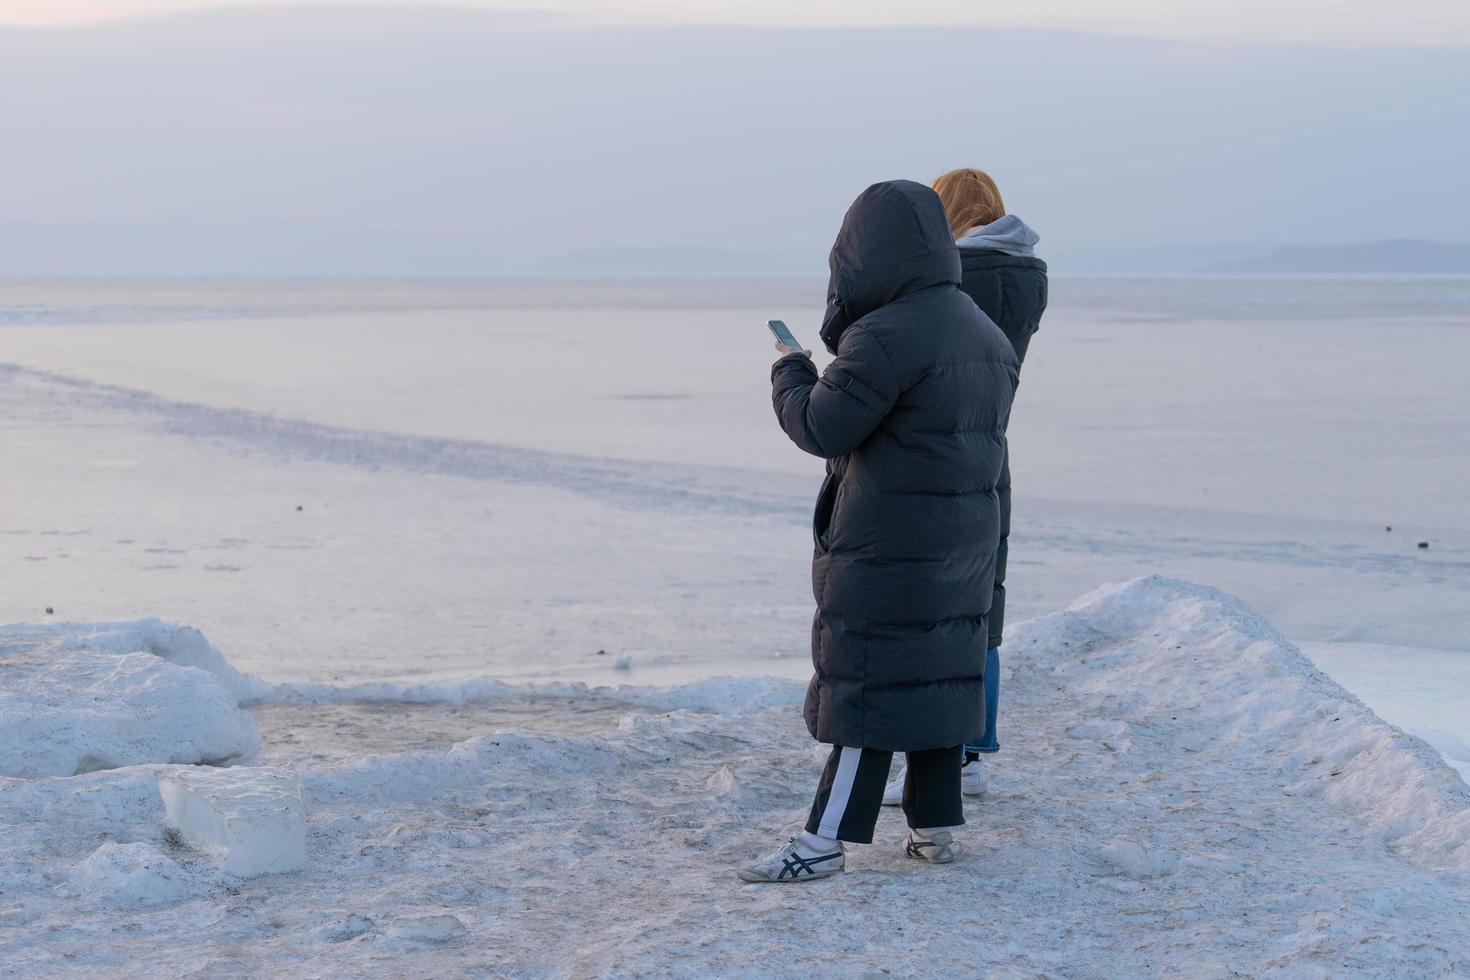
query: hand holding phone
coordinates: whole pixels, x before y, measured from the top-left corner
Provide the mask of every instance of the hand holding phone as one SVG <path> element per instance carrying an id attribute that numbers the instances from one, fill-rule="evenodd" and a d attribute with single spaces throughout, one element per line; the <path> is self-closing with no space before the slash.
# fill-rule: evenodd
<path id="1" fill-rule="evenodd" d="M 794 336 L 782 320 L 768 320 L 768 327 L 775 338 L 777 348 L 782 354 L 803 353 L 810 358 L 810 351 L 805 350 L 800 343 Z"/>

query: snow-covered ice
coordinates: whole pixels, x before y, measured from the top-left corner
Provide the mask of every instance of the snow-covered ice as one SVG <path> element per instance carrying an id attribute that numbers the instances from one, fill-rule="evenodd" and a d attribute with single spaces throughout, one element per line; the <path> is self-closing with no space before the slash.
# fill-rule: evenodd
<path id="1" fill-rule="evenodd" d="M 885 812 L 875 846 L 852 849 L 848 874 L 803 887 L 741 886 L 732 870 L 801 822 L 824 756 L 799 721 L 800 681 L 740 678 L 642 692 L 559 685 L 523 689 L 546 729 L 478 733 L 453 745 L 300 764 L 309 847 L 301 870 L 243 881 L 166 833 L 160 785 L 203 769 L 153 764 L 67 777 L 0 779 L 0 969 L 28 975 L 176 971 L 315 974 L 672 975 L 833 975 L 895 970 L 914 975 L 1452 976 L 1470 963 L 1463 913 L 1470 898 L 1470 791 L 1432 749 L 1377 718 L 1237 599 L 1188 582 L 1150 577 L 1091 593 L 1066 610 L 1017 625 L 1003 663 L 1007 710 L 989 795 L 966 803 L 968 856 L 948 868 L 919 867 L 901 855 L 902 816 Z M 469 682 L 439 687 L 453 710 L 516 700 L 513 687 Z M 291 710 L 350 712 L 386 702 L 358 702 L 279 687 Z M 635 705 L 622 722 L 575 735 L 574 712 L 589 703 Z M 301 749 L 267 740 L 262 763 L 293 766 Z M 423 700 L 388 703 L 405 718 L 439 709 Z M 167 916 L 136 917 L 142 907 L 168 907 Z"/>
<path id="2" fill-rule="evenodd" d="M 253 718 L 237 708 L 239 696 L 249 690 L 250 682 L 232 669 L 198 631 L 146 620 L 133 623 L 8 627 L 0 635 L 0 774 L 21 776 L 66 775 L 151 762 L 193 763 L 226 761 L 253 755 L 259 743 Z"/>
<path id="3" fill-rule="evenodd" d="M 271 767 L 237 767 L 226 769 L 176 769 L 159 776 L 159 788 L 165 811 L 165 823 L 184 843 L 217 859 L 222 872 L 242 877 L 294 871 L 305 865 L 306 851 L 305 809 L 301 781 L 294 772 Z"/>
<path id="4" fill-rule="evenodd" d="M 1145 739 L 1173 740 L 1172 731 L 1181 733 L 1176 749 L 1203 759 L 1256 755 L 1274 762 L 1283 793 L 1300 798 L 1322 796 L 1378 834 L 1395 853 L 1428 866 L 1470 871 L 1470 792 L 1457 773 L 1426 743 L 1386 724 L 1323 673 L 1242 602 L 1210 589 L 1164 579 L 1146 579 L 1098 590 L 1063 612 L 1028 622 L 1022 642 L 1009 645 L 1014 656 L 1028 643 L 1071 654 L 1052 671 L 1077 692 L 1098 694 L 1104 708 L 1066 727 L 1070 738 L 1095 741 L 1111 752 L 1128 753 Z M 1220 744 L 1198 744 L 1188 736 L 1204 726 L 1214 732 Z M 1135 683 L 1119 683 L 1136 670 Z"/>

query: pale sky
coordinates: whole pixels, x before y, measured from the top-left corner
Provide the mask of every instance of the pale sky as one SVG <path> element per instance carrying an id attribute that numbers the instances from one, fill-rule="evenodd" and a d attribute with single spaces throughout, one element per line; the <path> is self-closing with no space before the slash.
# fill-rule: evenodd
<path id="1" fill-rule="evenodd" d="M 903 0 L 897 3 L 868 0 L 458 0 L 405 0 L 425 7 L 470 6 L 484 9 L 546 12 L 584 23 L 714 23 L 823 26 L 915 24 L 1060 28 L 1175 39 L 1296 41 L 1359 46 L 1441 46 L 1470 44 L 1470 0 L 1010 0 L 1004 3 L 984 3 L 973 0 Z M 279 5 L 279 0 L 0 0 L 0 24 L 41 26 L 74 24 L 208 7 Z M 361 0 L 316 0 L 328 4 L 357 3 Z"/>
<path id="2" fill-rule="evenodd" d="M 1348 244 L 1398 239 L 1466 241 L 1470 215 L 1463 174 L 1470 138 L 1463 121 L 1470 66 L 1464 47 L 1317 43 L 1313 45 L 1127 36 L 1105 33 L 967 25 L 853 30 L 844 26 L 613 23 L 567 27 L 572 18 L 405 4 L 263 6 L 42 28 L 0 28 L 0 274 L 487 275 L 659 270 L 820 273 L 842 212 L 864 185 L 900 176 L 926 181 L 954 166 L 983 166 L 1000 182 L 1008 208 L 1035 226 L 1054 269 L 1192 271 L 1287 243 Z M 1109 7 L 1164 24 L 1163 8 L 1141 0 L 1110 0 Z M 1061 13 L 1062 0 L 1012 0 L 1008 9 Z M 45 10 L 80 16 L 94 0 L 46 0 Z M 1346 30 L 1354 0 L 1334 0 L 1333 30 Z M 680 10 L 718 14 L 714 0 L 681 0 Z M 909 9 L 940 11 L 940 0 L 908 0 Z M 0 0 L 10 16 L 42 5 Z M 1424 8 L 1431 0 L 1398 0 L 1396 10 Z"/>

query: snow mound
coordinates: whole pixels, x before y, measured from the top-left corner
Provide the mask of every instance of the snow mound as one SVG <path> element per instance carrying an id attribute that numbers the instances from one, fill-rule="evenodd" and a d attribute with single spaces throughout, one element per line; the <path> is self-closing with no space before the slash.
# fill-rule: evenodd
<path id="1" fill-rule="evenodd" d="M 193 889 L 183 868 L 156 848 L 143 843 L 106 843 L 101 846 L 80 865 L 73 876 L 73 884 L 84 894 L 124 907 L 149 907 L 176 903 L 190 896 Z"/>
<path id="2" fill-rule="evenodd" d="M 216 858 L 222 872 L 242 877 L 298 870 L 305 864 L 306 818 L 302 783 L 295 773 L 281 769 L 240 767 L 228 769 L 178 769 L 159 775 L 159 791 L 165 807 L 165 823 L 187 844 Z"/>
<path id="3" fill-rule="evenodd" d="M 214 670 L 187 662 L 213 650 L 211 646 L 202 651 L 188 635 L 177 649 L 189 651 L 177 661 L 147 650 L 143 635 L 122 630 L 94 633 L 87 628 L 0 627 L 0 776 L 62 776 L 152 762 L 183 763 L 219 762 L 252 755 L 259 745 L 252 717 L 239 709 L 237 697 Z"/>
<path id="4" fill-rule="evenodd" d="M 1102 712 L 1068 731 L 1069 737 L 1096 740 L 1111 752 L 1127 753 L 1137 738 L 1170 739 L 1159 721 L 1179 722 L 1174 747 L 1196 763 L 1225 757 L 1268 769 L 1285 794 L 1326 799 L 1376 834 L 1390 850 L 1424 867 L 1470 870 L 1470 789 L 1432 747 L 1388 724 L 1319 670 L 1264 619 L 1239 600 L 1205 586 L 1156 576 L 1098 588 L 1063 611 L 1021 624 L 1007 644 L 1020 671 L 1049 673 L 1055 682 L 1103 704 Z M 1147 868 L 1145 857 L 1119 844 L 1109 854 L 1130 871 Z M 1209 739 L 1191 743 L 1191 731 L 1210 731 Z"/>
<path id="5" fill-rule="evenodd" d="M 82 651 L 115 654 L 148 653 L 176 666 L 197 668 L 215 676 L 238 703 L 257 699 L 269 686 L 233 668 L 217 648 L 198 629 L 165 622 L 154 617 L 130 621 L 91 623 L 64 623 L 40 625 L 0 625 L 0 658 L 13 649 L 52 652 Z"/>

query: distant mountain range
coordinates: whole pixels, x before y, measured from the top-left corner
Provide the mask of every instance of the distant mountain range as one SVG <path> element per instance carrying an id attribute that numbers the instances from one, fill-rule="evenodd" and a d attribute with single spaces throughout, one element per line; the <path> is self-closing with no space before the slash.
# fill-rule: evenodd
<path id="1" fill-rule="evenodd" d="M 1269 241 L 1182 243 L 1164 246 L 1069 247 L 1053 241 L 1054 249 L 1042 245 L 1041 255 L 1047 259 L 1055 275 L 1088 277 L 1187 277 L 1195 275 L 1250 276 L 1299 275 L 1470 275 L 1470 243 L 1399 239 L 1331 245 L 1286 244 Z"/>
<path id="2" fill-rule="evenodd" d="M 757 254 L 707 247 L 612 247 L 580 249 L 545 263 L 545 271 L 550 274 L 567 274 L 575 276 L 673 276 L 725 277 L 736 276 L 774 276 L 821 273 L 824 257 Z"/>
<path id="3" fill-rule="evenodd" d="M 1269 242 L 1177 245 L 1151 248 L 1043 253 L 1057 274 L 1090 276 L 1289 275 L 1470 275 L 1470 243 L 1438 242 L 1415 240 L 1391 240 L 1341 245 L 1277 245 Z M 673 276 L 818 275 L 823 271 L 812 256 L 764 255 L 710 248 L 605 248 L 580 250 L 545 262 L 544 273 L 611 277 L 650 275 Z"/>
<path id="4" fill-rule="evenodd" d="M 11 223 L 0 238 L 0 276 L 227 276 L 250 277 L 302 276 L 395 277 L 434 276 L 568 278 L 826 278 L 826 246 L 770 252 L 703 246 L 608 246 L 571 249 L 511 249 L 491 230 L 473 229 L 462 237 L 430 235 L 390 228 L 294 225 L 286 223 L 82 222 L 74 223 Z M 1060 237 L 1043 242 L 1038 252 L 1059 278 L 1161 278 L 1281 276 L 1470 276 L 1470 243 L 1402 239 L 1338 245 L 1289 245 L 1269 241 L 1192 243 L 1152 246 L 1071 246 Z"/>
<path id="5" fill-rule="evenodd" d="M 1222 260 L 1205 267 L 1201 271 L 1220 274 L 1470 274 L 1470 243 L 1437 242 L 1413 240 L 1390 240 L 1377 242 L 1329 246 L 1283 245 L 1262 256 Z"/>

